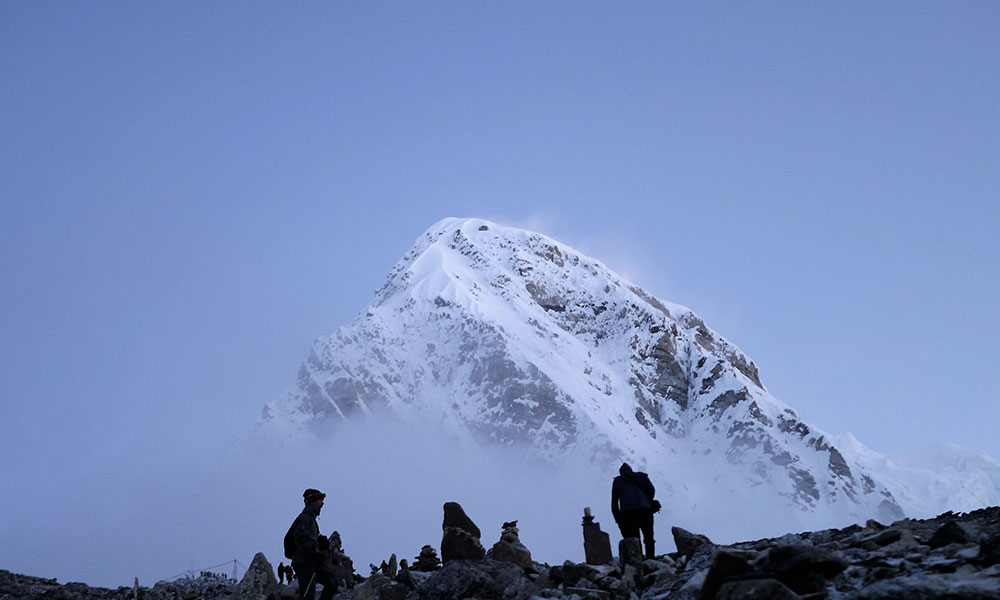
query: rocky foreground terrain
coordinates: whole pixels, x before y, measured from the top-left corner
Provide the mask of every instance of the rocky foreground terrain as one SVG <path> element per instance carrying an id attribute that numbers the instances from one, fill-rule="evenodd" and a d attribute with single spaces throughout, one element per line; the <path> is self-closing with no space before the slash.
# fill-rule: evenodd
<path id="1" fill-rule="evenodd" d="M 1000 506 L 960 514 L 946 513 L 927 520 L 904 519 L 886 526 L 871 520 L 867 524 L 718 546 L 704 536 L 673 527 L 677 552 L 642 561 L 636 540 L 624 540 L 619 546 L 619 555 L 606 564 L 566 563 L 554 566 L 531 561 L 530 551 L 519 541 L 516 522 L 504 523 L 500 540 L 487 551 L 480 542 L 480 530 L 455 502 L 446 504 L 440 562 L 433 547 L 425 546 L 412 565 L 400 564 L 366 578 L 355 575 L 335 597 L 339 600 L 406 600 L 566 598 L 582 600 L 620 598 L 647 600 L 822 599 L 920 600 L 939 599 L 1000 599 Z M 258 554 L 240 583 L 208 577 L 157 583 L 154 587 L 122 587 L 114 590 L 27 576 L 0 571 L 0 600 L 42 599 L 57 600 L 278 600 L 295 598 L 295 585 L 280 585 L 266 556 Z M 592 563 L 610 548 L 595 547 L 592 528 L 586 552 Z"/>

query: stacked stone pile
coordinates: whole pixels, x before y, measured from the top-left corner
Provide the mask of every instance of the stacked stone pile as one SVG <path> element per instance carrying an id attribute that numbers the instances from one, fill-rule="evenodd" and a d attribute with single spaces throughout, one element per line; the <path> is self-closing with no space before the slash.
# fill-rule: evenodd
<path id="1" fill-rule="evenodd" d="M 429 545 L 424 545 L 415 560 L 412 570 L 419 572 L 430 572 L 435 571 L 441 568 L 441 562 L 437 555 L 436 549 Z"/>
<path id="2" fill-rule="evenodd" d="M 521 559 L 520 547 L 531 556 L 518 537 L 516 522 L 504 523 L 500 541 L 490 550 L 490 557 L 459 557 L 450 553 L 442 568 L 432 547 L 425 545 L 412 568 L 400 570 L 396 578 L 375 574 L 353 590 L 343 590 L 335 597 L 339 600 L 447 600 L 463 598 L 529 600 L 553 598 L 571 600 L 725 600 L 748 599 L 793 600 L 1000 600 L 1000 506 L 962 514 L 947 513 L 926 521 L 905 519 L 886 525 L 872 521 L 861 525 L 718 546 L 705 536 L 673 527 L 677 552 L 647 560 L 634 556 L 618 557 L 607 564 L 593 565 L 568 561 L 557 567 Z M 222 600 L 266 600 L 271 584 L 265 557 L 259 554 L 241 585 L 194 580 L 158 584 L 152 588 L 125 587 L 114 590 L 0 572 L 0 600 Z M 449 527 L 465 532 L 455 537 L 478 540 L 478 528 L 457 504 L 446 509 L 445 534 Z M 512 547 L 519 549 L 512 556 L 500 559 Z M 287 595 L 285 589 L 278 589 L 279 598 Z M 475 553 L 474 543 L 464 546 Z M 422 563 L 428 571 L 416 571 Z"/>
<path id="3" fill-rule="evenodd" d="M 503 523 L 500 540 L 486 553 L 486 559 L 513 563 L 525 570 L 533 570 L 533 564 L 530 551 L 520 542 L 517 521 Z"/>

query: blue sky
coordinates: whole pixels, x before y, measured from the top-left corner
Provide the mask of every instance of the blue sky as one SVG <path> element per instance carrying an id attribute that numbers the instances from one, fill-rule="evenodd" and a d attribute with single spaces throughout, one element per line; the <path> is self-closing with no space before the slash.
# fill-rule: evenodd
<path id="1" fill-rule="evenodd" d="M 999 456 L 997 373 L 1000 366 L 1000 208 L 1000 6 L 982 2 L 696 3 L 193 3 L 44 3 L 0 2 L 0 407 L 0 467 L 5 493 L 48 491 L 140 456 L 165 466 L 180 452 L 195 457 L 250 429 L 262 405 L 288 388 L 312 341 L 354 318 L 415 238 L 443 216 L 475 216 L 535 228 L 601 260 L 662 298 L 688 306 L 757 361 L 765 386 L 807 420 L 835 434 L 850 431 L 876 451 L 896 452 L 952 441 Z"/>

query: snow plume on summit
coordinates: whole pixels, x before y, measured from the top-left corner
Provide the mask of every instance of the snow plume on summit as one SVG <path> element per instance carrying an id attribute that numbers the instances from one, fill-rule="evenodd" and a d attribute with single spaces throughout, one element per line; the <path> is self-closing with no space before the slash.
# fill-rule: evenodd
<path id="1" fill-rule="evenodd" d="M 620 460 L 651 473 L 670 521 L 722 537 L 757 536 L 802 527 L 823 527 L 871 518 L 889 522 L 904 515 L 897 489 L 908 499 L 917 496 L 900 467 L 888 466 L 860 443 L 839 444 L 766 391 L 754 362 L 687 308 L 657 298 L 609 270 L 604 264 L 544 235 L 476 219 L 445 219 L 428 229 L 394 267 L 369 307 L 352 324 L 316 342 L 290 393 L 264 407 L 258 427 L 264 435 L 287 440 L 322 439 L 388 413 L 411 427 L 440 431 L 457 443 L 506 454 L 522 447 L 531 457 L 558 467 L 567 455 L 584 461 L 579 479 L 609 483 Z M 580 504 L 605 502 L 606 498 L 580 498 Z"/>

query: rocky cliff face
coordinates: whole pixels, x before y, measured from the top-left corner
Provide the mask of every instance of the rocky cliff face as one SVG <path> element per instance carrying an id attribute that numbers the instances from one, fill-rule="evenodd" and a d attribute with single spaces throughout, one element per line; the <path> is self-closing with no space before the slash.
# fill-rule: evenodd
<path id="1" fill-rule="evenodd" d="M 828 514 L 832 521 L 899 518 L 904 514 L 894 495 L 873 470 L 870 456 L 845 450 L 766 391 L 755 363 L 687 308 L 666 302 L 618 276 L 598 261 L 543 235 L 475 219 L 446 219 L 432 226 L 394 267 L 373 301 L 352 324 L 317 342 L 299 372 L 295 387 L 285 396 L 264 406 L 259 423 L 260 432 L 281 438 L 322 435 L 382 411 L 429 426 L 438 426 L 473 443 L 503 447 L 526 444 L 538 456 L 551 461 L 567 454 L 587 457 L 602 469 L 623 458 L 650 472 L 655 482 L 714 477 L 715 493 L 737 497 L 761 495 L 790 510 Z M 685 490 L 675 485 L 667 493 L 683 497 Z"/>

